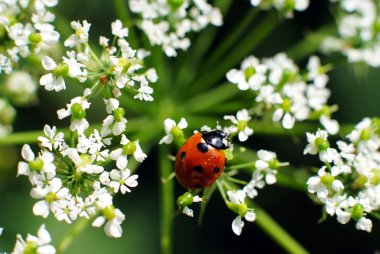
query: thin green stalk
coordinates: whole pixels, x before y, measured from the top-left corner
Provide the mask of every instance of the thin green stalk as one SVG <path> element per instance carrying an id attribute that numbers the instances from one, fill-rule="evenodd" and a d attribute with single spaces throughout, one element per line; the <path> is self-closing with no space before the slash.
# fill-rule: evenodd
<path id="1" fill-rule="evenodd" d="M 114 6 L 117 16 L 123 23 L 127 25 L 128 29 L 129 29 L 128 40 L 133 47 L 136 48 L 138 47 L 138 42 L 136 34 L 135 25 L 137 24 L 134 24 L 131 18 L 131 14 L 127 5 L 127 0 L 113 0 Z"/>
<path id="2" fill-rule="evenodd" d="M 67 235 L 57 244 L 56 249 L 56 253 L 59 254 L 63 253 L 70 245 L 75 238 L 87 227 L 91 220 L 92 219 L 87 219 L 83 218 L 75 223 Z"/>
<path id="3" fill-rule="evenodd" d="M 229 83 L 225 83 L 220 85 L 213 89 L 207 90 L 203 93 L 201 93 L 195 96 L 190 98 L 189 100 L 185 102 L 185 108 L 188 108 L 190 112 L 196 113 L 204 110 L 208 110 L 214 106 L 224 101 L 232 98 L 237 95 L 241 92 L 236 86 Z"/>
<path id="4" fill-rule="evenodd" d="M 265 232 L 280 246 L 289 253 L 296 254 L 303 254 L 310 253 L 299 243 L 289 234 L 274 220 L 261 208 L 254 204 L 253 206 L 250 201 L 247 203 L 251 203 L 251 206 L 254 207 L 256 215 L 256 222 L 259 227 Z"/>
<path id="5" fill-rule="evenodd" d="M 192 44 L 191 48 L 186 53 L 185 58 L 183 63 L 179 64 L 179 68 L 178 75 L 176 79 L 176 88 L 178 88 L 176 92 L 183 92 L 183 87 L 187 86 L 193 82 L 198 72 L 200 66 L 204 68 L 201 62 L 204 58 L 205 55 L 209 50 L 216 35 L 217 35 L 218 27 L 210 26 L 203 31 L 202 31 L 196 39 Z M 213 4 L 218 8 L 219 8 L 222 14 L 226 14 L 230 8 L 232 1 L 230 0 L 218 0 Z"/>
<path id="6" fill-rule="evenodd" d="M 318 29 L 318 30 L 314 32 L 310 32 L 301 40 L 286 50 L 285 51 L 288 56 L 295 61 L 299 61 L 311 55 L 320 49 L 321 45 L 321 44 L 326 37 L 324 34 L 332 34 L 332 30 L 336 27 L 330 24 L 325 26 Z"/>
<path id="7" fill-rule="evenodd" d="M 206 69 L 210 68 L 222 58 L 227 52 L 230 49 L 235 45 L 237 41 L 252 23 L 253 20 L 257 17 L 258 9 L 259 8 L 255 8 L 251 10 L 246 14 L 246 15 L 239 23 L 233 31 L 225 38 L 222 41 L 207 59 L 203 65 L 203 68 Z"/>
<path id="8" fill-rule="evenodd" d="M 228 70 L 232 68 L 237 64 L 245 57 L 254 50 L 257 45 L 268 35 L 276 28 L 279 22 L 276 16 L 272 14 L 268 14 L 256 27 L 241 40 L 237 47 L 236 46 L 227 57 L 220 61 L 218 66 L 214 69 L 205 69 L 201 76 L 191 87 L 190 93 L 196 92 L 200 90 L 205 90 L 209 87 L 213 85 L 225 75 Z"/>
<path id="9" fill-rule="evenodd" d="M 160 212 L 161 234 L 160 245 L 162 254 L 172 254 L 172 220 L 174 212 L 174 202 L 173 204 L 174 196 L 174 181 L 169 181 L 160 185 Z M 163 145 L 159 147 L 160 171 L 161 179 L 165 179 L 171 175 L 172 171 L 172 164 L 167 158 L 168 151 L 168 147 Z"/>

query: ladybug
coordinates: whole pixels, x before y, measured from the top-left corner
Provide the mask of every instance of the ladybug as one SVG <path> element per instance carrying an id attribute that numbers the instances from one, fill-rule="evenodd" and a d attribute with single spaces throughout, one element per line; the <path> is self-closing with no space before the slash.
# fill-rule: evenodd
<path id="1" fill-rule="evenodd" d="M 220 130 L 213 130 L 211 131 L 204 131 L 195 134 L 188 139 L 177 152 L 175 163 L 175 174 L 177 179 L 183 186 L 191 189 L 204 188 L 209 186 L 214 183 L 221 174 L 225 166 L 226 160 L 225 154 L 221 150 L 229 148 L 229 145 L 226 138 L 227 134 Z"/>

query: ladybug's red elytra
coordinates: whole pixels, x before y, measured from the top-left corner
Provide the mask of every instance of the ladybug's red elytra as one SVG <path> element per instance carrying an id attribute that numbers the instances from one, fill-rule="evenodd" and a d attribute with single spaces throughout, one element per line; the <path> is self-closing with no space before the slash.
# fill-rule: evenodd
<path id="1" fill-rule="evenodd" d="M 220 130 L 213 130 L 211 131 L 204 131 L 195 134 L 188 139 L 177 152 L 175 163 L 175 172 L 177 180 L 185 187 L 192 189 L 203 188 L 207 187 L 214 183 L 221 174 L 225 166 L 226 160 L 225 154 L 221 150 L 229 148 L 229 147 L 226 137 L 228 135 Z"/>

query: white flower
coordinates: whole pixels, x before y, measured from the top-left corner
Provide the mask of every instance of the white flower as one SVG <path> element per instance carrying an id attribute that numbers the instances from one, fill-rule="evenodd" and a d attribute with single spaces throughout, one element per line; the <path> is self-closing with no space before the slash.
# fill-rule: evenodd
<path id="1" fill-rule="evenodd" d="M 70 194 L 68 189 L 66 187 L 62 187 L 62 183 L 61 179 L 57 178 L 47 179 L 49 184 L 40 185 L 36 187 L 32 188 L 30 193 L 33 198 L 38 199 L 43 199 L 36 203 L 33 207 L 33 213 L 38 216 L 41 216 L 46 219 L 49 214 L 50 208 L 51 210 L 55 206 L 56 202 L 62 199 L 70 198 Z"/>
<path id="2" fill-rule="evenodd" d="M 39 229 L 37 235 L 38 236 L 34 236 L 29 234 L 28 235 L 25 242 L 21 236 L 22 235 L 17 235 L 17 238 L 15 246 L 12 252 L 12 254 L 23 254 L 31 251 L 30 246 L 33 246 L 33 250 L 38 254 L 55 254 L 56 252 L 55 247 L 49 243 L 52 241 L 49 233 L 46 229 L 44 224 L 42 224 Z"/>
<path id="3" fill-rule="evenodd" d="M 326 131 L 318 129 L 318 131 L 314 134 L 310 133 L 306 133 L 307 137 L 308 144 L 304 150 L 303 154 L 309 154 L 314 155 L 318 153 L 318 149 L 317 145 L 315 141 L 318 139 L 322 141 L 327 141 L 328 135 L 328 134 Z"/>
<path id="4" fill-rule="evenodd" d="M 118 209 L 113 207 L 112 201 L 112 197 L 107 191 L 103 192 L 101 188 L 98 193 L 96 204 L 99 210 L 102 211 L 104 216 L 99 216 L 93 221 L 92 226 L 96 227 L 100 227 L 105 224 L 104 228 L 106 235 L 111 237 L 118 238 L 122 237 L 122 229 L 120 225 L 125 220 L 125 215 Z"/>
<path id="5" fill-rule="evenodd" d="M 81 212 L 81 208 L 77 206 L 75 199 L 76 198 L 70 197 L 72 198 L 69 198 L 57 200 L 51 208 L 51 209 L 58 221 L 64 221 L 69 224 L 71 224 L 73 220 L 76 220 Z"/>
<path id="6" fill-rule="evenodd" d="M 272 119 L 275 122 L 277 122 L 281 120 L 282 118 L 282 124 L 285 129 L 292 129 L 295 123 L 295 117 L 289 112 L 285 112 L 281 107 L 274 112 Z"/>
<path id="7" fill-rule="evenodd" d="M 54 91 L 58 92 L 66 88 L 65 83 L 65 82 L 62 76 L 56 76 L 52 73 L 51 73 L 43 75 L 40 79 L 40 84 L 45 87 L 46 90 L 49 91 L 56 90 Z M 47 70 L 52 71 L 56 68 L 57 68 L 57 65 L 54 60 L 47 56 L 42 57 L 42 63 L 43 67 Z"/>
<path id="8" fill-rule="evenodd" d="M 67 152 L 67 156 L 73 161 L 78 171 L 83 172 L 89 174 L 99 174 L 103 172 L 104 170 L 105 169 L 101 166 L 97 165 L 94 164 L 96 157 L 88 155 L 89 154 L 82 154 L 80 155 L 78 150 L 74 148 L 68 148 L 66 152 Z"/>
<path id="9" fill-rule="evenodd" d="M 363 230 L 368 232 L 370 233 L 372 229 L 372 222 L 371 220 L 364 217 L 362 217 L 356 224 L 356 228 L 359 230 Z"/>
<path id="10" fill-rule="evenodd" d="M 120 38 L 123 38 L 128 36 L 128 28 L 123 28 L 123 25 L 121 21 L 119 20 L 115 20 L 117 21 L 112 22 L 111 26 L 112 30 L 112 34 Z"/>
<path id="11" fill-rule="evenodd" d="M 248 126 L 248 122 L 252 119 L 251 118 L 247 109 L 242 109 L 237 112 L 236 117 L 232 115 L 228 115 L 224 116 L 225 121 L 226 120 L 230 120 L 235 126 L 227 132 L 238 132 L 238 135 L 239 141 L 243 142 L 247 140 L 249 136 L 253 134 L 253 129 Z"/>
<path id="12" fill-rule="evenodd" d="M 88 34 L 91 24 L 84 20 L 82 23 L 82 24 L 78 21 L 73 21 L 71 22 L 71 26 L 75 31 L 75 33 L 71 35 L 68 39 L 65 40 L 64 45 L 67 47 L 74 47 L 79 44 L 83 44 L 88 42 Z"/>
<path id="13" fill-rule="evenodd" d="M 317 193 L 317 197 L 323 202 L 325 201 L 329 193 L 329 190 L 332 190 L 336 192 L 339 192 L 344 189 L 344 187 L 343 183 L 339 180 L 335 179 L 335 177 L 339 172 L 332 170 L 331 174 L 330 174 L 326 172 L 326 168 L 324 165 L 318 172 L 318 176 L 314 176 L 309 178 L 307 182 L 308 187 L 308 191 L 311 193 Z M 325 185 L 328 184 L 327 186 Z"/>
<path id="14" fill-rule="evenodd" d="M 26 162 L 22 162 L 22 161 L 18 163 L 18 175 L 27 175 L 31 183 L 35 184 L 38 179 L 39 174 L 44 173 L 52 175 L 55 175 L 56 166 L 54 164 L 54 158 L 53 154 L 47 151 L 42 152 L 41 156 L 35 157 L 35 156 L 29 145 L 25 144 L 22 149 L 21 153 Z"/>
<path id="15" fill-rule="evenodd" d="M 57 111 L 58 118 L 61 119 L 65 118 L 71 115 L 72 115 L 72 106 L 75 105 L 80 105 L 81 109 L 84 110 L 88 109 L 91 105 L 85 98 L 81 97 L 74 97 L 68 105 L 67 103 L 67 109 L 61 109 Z M 77 131 L 79 135 L 83 134 L 84 130 L 85 130 L 89 127 L 89 123 L 84 117 L 80 119 L 74 118 L 70 125 L 70 130 L 74 132 L 75 131 Z"/>
<path id="16" fill-rule="evenodd" d="M 127 167 L 128 161 L 128 157 L 129 155 L 133 155 L 137 162 L 142 162 L 147 156 L 142 150 L 140 146 L 138 141 L 130 141 L 123 133 L 122 136 L 120 143 L 120 144 L 124 146 L 115 150 L 110 153 L 110 157 L 112 160 L 116 160 L 116 164 L 119 169 L 124 169 Z"/>
<path id="17" fill-rule="evenodd" d="M 159 144 L 163 144 L 163 143 L 167 144 L 171 144 L 173 140 L 173 135 L 171 132 L 174 127 L 178 127 L 179 129 L 183 129 L 187 128 L 188 124 L 185 118 L 181 118 L 180 123 L 179 121 L 178 126 L 175 121 L 169 118 L 167 118 L 164 122 L 164 127 L 166 135 L 159 141 Z"/>
<path id="18" fill-rule="evenodd" d="M 62 132 L 56 133 L 57 130 L 55 126 L 51 127 L 49 125 L 45 125 L 44 128 L 44 132 L 46 136 L 46 137 L 39 136 L 38 139 L 41 143 L 41 146 L 46 148 L 51 151 L 54 149 L 58 149 L 64 142 L 64 135 Z"/>
<path id="19" fill-rule="evenodd" d="M 130 188 L 135 188 L 138 184 L 137 180 L 138 176 L 139 175 L 133 174 L 135 175 L 131 175 L 131 171 L 127 168 L 121 170 L 115 169 L 112 170 L 109 175 L 111 180 L 109 184 L 110 187 L 113 188 L 114 192 L 116 193 L 120 190 L 121 193 L 124 194 L 127 192 L 131 192 Z"/>
<path id="20" fill-rule="evenodd" d="M 241 205 L 245 205 L 245 201 L 246 194 L 244 190 L 240 190 L 236 191 L 227 191 L 227 194 L 230 202 L 234 204 Z M 232 224 L 232 228 L 233 232 L 237 235 L 240 235 L 244 226 L 244 221 L 243 223 L 242 218 L 239 214 L 233 221 Z M 247 209 L 247 210 L 244 215 L 244 217 L 247 221 L 252 222 L 256 219 L 256 215 L 253 210 L 254 209 Z"/>
<path id="21" fill-rule="evenodd" d="M 255 166 L 258 171 L 265 171 L 265 182 L 270 185 L 270 184 L 274 184 L 276 181 L 277 168 L 270 168 L 273 161 L 277 160 L 277 156 L 276 153 L 264 150 L 260 150 L 256 153 L 259 159 L 255 162 Z"/>

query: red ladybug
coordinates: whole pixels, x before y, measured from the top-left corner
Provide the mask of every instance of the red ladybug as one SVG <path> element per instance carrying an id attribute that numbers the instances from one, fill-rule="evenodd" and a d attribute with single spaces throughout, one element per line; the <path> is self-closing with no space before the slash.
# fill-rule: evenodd
<path id="1" fill-rule="evenodd" d="M 229 146 L 226 138 L 227 134 L 219 130 L 213 130 L 211 131 L 204 131 L 195 134 L 188 139 L 177 152 L 175 163 L 175 172 L 177 180 L 185 187 L 192 189 L 207 187 L 214 183 L 223 171 L 226 161 L 225 155 L 221 150 L 229 148 Z"/>

